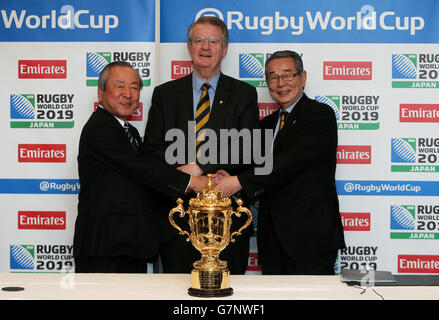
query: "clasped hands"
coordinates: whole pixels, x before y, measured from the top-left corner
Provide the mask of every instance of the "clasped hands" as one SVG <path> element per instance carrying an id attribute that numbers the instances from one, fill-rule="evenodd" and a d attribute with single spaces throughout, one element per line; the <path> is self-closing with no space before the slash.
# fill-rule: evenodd
<path id="1" fill-rule="evenodd" d="M 220 169 L 216 173 L 212 175 L 212 180 L 216 189 L 221 192 L 224 196 L 229 197 L 242 189 L 242 187 L 237 177 L 238 176 L 232 176 L 224 170 Z M 207 176 L 203 175 L 203 170 L 195 163 L 191 163 L 180 166 L 176 169 L 191 175 L 191 180 L 188 189 L 197 193 L 206 187 L 208 179 Z"/>

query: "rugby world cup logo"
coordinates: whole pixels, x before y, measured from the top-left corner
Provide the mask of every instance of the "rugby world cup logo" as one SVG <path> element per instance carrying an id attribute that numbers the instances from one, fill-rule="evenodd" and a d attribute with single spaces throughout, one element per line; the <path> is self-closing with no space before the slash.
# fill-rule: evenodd
<path id="1" fill-rule="evenodd" d="M 105 66 L 111 62 L 111 52 L 87 52 L 86 57 L 86 76 L 87 78 L 86 82 L 87 86 L 97 86 L 97 80 L 101 71 L 102 71 Z"/>
<path id="2" fill-rule="evenodd" d="M 264 77 L 264 66 L 263 68 L 264 60 L 264 55 L 260 53 L 239 53 L 239 76 L 242 78 L 255 78 L 260 79 Z"/>
<path id="3" fill-rule="evenodd" d="M 416 205 L 410 204 L 412 205 L 390 205 L 390 230 L 391 228 L 390 237 L 392 239 L 410 239 L 415 240 L 420 239 L 439 240 L 439 235 L 437 215 L 439 212 L 439 205 L 421 204 Z"/>
<path id="4" fill-rule="evenodd" d="M 415 230 L 415 206 L 411 205 L 391 205 L 390 210 L 390 228 L 393 230 Z"/>
<path id="5" fill-rule="evenodd" d="M 35 94 L 10 94 L 10 119 L 35 119 Z"/>
<path id="6" fill-rule="evenodd" d="M 48 128 L 52 129 L 59 128 L 74 128 L 74 94 L 66 94 L 62 93 L 50 94 L 45 93 L 27 94 L 18 94 L 14 93 L 10 95 L 10 128 L 30 128 L 43 129 Z"/>
<path id="7" fill-rule="evenodd" d="M 10 269 L 17 270 L 33 270 L 35 265 L 34 264 L 34 245 L 10 245 Z"/>
<path id="8" fill-rule="evenodd" d="M 267 85 L 265 80 L 264 71 L 264 66 L 265 54 L 261 53 L 239 53 L 239 78 L 253 86 L 258 87 L 266 87 Z"/>
<path id="9" fill-rule="evenodd" d="M 406 138 L 398 138 L 391 138 L 391 163 L 392 161 L 391 170 L 393 172 L 415 172 L 419 173 L 432 172 L 439 172 L 439 138 L 428 137 Z"/>
<path id="10" fill-rule="evenodd" d="M 417 79 L 417 54 L 392 54 L 392 79 Z"/>
<path id="11" fill-rule="evenodd" d="M 101 71 L 110 63 L 116 61 L 122 61 L 130 64 L 133 68 L 141 77 L 144 87 L 151 86 L 151 72 L 152 60 L 151 51 L 116 51 L 112 52 L 87 52 L 86 57 L 86 86 L 98 86 L 98 81 Z"/>
<path id="12" fill-rule="evenodd" d="M 391 143 L 391 163 L 416 163 L 416 138 L 392 138 Z"/>
<path id="13" fill-rule="evenodd" d="M 435 53 L 419 53 L 417 54 L 392 54 L 392 88 L 439 88 L 439 81 L 437 81 L 439 77 L 439 55 Z"/>
<path id="14" fill-rule="evenodd" d="M 324 95 L 320 96 L 315 96 L 315 100 L 321 103 L 323 103 L 331 107 L 336 118 L 337 124 L 337 128 L 340 130 L 378 130 L 380 126 L 379 118 L 379 111 L 380 105 L 378 102 L 380 97 L 373 95 L 363 95 L 359 96 L 353 95 Z"/>

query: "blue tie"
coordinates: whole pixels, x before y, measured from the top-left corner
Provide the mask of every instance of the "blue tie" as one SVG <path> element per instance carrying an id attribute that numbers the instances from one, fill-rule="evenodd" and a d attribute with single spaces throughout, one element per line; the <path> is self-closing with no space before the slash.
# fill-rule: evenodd
<path id="1" fill-rule="evenodd" d="M 137 149 L 137 145 L 133 135 L 132 130 L 126 121 L 124 124 L 124 128 L 128 137 L 130 143 L 133 149 L 135 150 Z"/>

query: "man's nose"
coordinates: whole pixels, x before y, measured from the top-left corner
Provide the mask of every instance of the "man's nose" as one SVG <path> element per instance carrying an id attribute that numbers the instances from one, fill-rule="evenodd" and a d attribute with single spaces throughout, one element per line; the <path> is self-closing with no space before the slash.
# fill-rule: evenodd
<path id="1" fill-rule="evenodd" d="M 280 87 L 284 86 L 286 82 L 286 81 L 281 78 L 283 77 L 279 77 L 277 82 L 277 86 Z"/>
<path id="2" fill-rule="evenodd" d="M 122 92 L 123 96 L 127 97 L 131 97 L 131 91 L 129 87 L 124 87 Z"/>
<path id="3" fill-rule="evenodd" d="M 203 39 L 202 43 L 202 47 L 201 48 L 205 50 L 211 49 L 210 48 L 210 44 L 208 39 Z"/>

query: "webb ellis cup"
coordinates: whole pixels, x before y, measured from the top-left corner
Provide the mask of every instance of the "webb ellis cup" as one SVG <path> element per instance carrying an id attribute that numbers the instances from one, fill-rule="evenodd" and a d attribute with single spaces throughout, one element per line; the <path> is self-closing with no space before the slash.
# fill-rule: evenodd
<path id="1" fill-rule="evenodd" d="M 192 277 L 192 286 L 188 291 L 189 295 L 201 297 L 215 297 L 228 296 L 232 294 L 233 290 L 229 285 L 230 272 L 227 268 L 227 262 L 219 260 L 219 254 L 231 242 L 235 242 L 234 235 L 240 235 L 242 230 L 249 226 L 252 220 L 252 216 L 250 210 L 242 206 L 243 202 L 240 198 L 236 201 L 238 205 L 236 212 L 232 210 L 231 199 L 227 197 L 223 197 L 221 193 L 213 187 L 212 178 L 208 174 L 208 182 L 206 187 L 196 197 L 189 200 L 189 207 L 187 211 L 183 208 L 183 199 L 177 199 L 177 206 L 169 212 L 169 222 L 178 230 L 180 235 L 188 235 L 186 241 L 191 241 L 194 247 L 201 252 L 202 258 L 193 264 L 194 268 L 191 273 Z M 241 216 L 241 213 L 247 213 L 247 219 L 243 226 L 237 231 L 231 233 L 232 215 Z M 173 217 L 176 212 L 182 219 L 187 213 L 190 232 L 182 230 L 175 222 Z"/>

